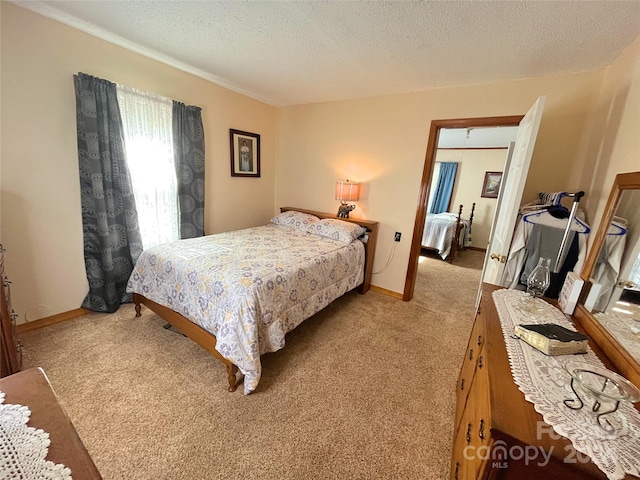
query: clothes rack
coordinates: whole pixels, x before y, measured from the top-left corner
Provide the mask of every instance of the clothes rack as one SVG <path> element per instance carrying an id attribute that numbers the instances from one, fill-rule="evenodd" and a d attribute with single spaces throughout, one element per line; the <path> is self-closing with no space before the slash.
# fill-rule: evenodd
<path id="1" fill-rule="evenodd" d="M 558 192 L 551 194 L 540 194 L 540 201 L 546 201 L 544 205 L 536 204 L 542 208 L 535 210 L 531 208 L 528 213 L 520 214 L 520 220 L 515 230 L 510 249 L 501 280 L 501 284 L 509 288 L 520 288 L 526 284 L 528 276 L 540 257 L 550 258 L 551 283 L 546 293 L 548 298 L 557 298 L 567 273 L 571 271 L 579 271 L 582 267 L 585 257 L 587 238 L 591 228 L 583 220 L 579 203 L 585 192 Z M 561 204 L 562 198 L 573 198 L 573 204 L 570 210 Z M 532 202 L 528 207 L 534 207 Z"/>
<path id="2" fill-rule="evenodd" d="M 568 194 L 568 192 L 558 192 L 546 193 L 542 192 L 538 194 L 541 202 L 546 205 L 561 205 L 561 201 L 563 197 L 567 196 L 571 196 L 573 194 Z"/>
<path id="3" fill-rule="evenodd" d="M 522 216 L 522 220 L 528 223 L 547 225 L 551 227 L 563 229 L 565 228 L 565 224 L 564 220 L 569 217 L 569 210 L 562 206 L 551 206 L 547 205 L 543 208 L 531 213 L 527 213 Z M 577 233 L 586 234 L 590 232 L 590 227 L 586 224 L 576 215 L 574 219 L 575 225 L 574 229 Z"/>
<path id="4" fill-rule="evenodd" d="M 551 272 L 552 273 L 558 273 L 568 246 L 568 240 L 573 220 L 575 217 L 580 199 L 585 195 L 585 191 L 578 191 L 580 192 L 570 193 L 563 192 L 564 196 L 574 199 L 567 223 L 556 260 Z"/>

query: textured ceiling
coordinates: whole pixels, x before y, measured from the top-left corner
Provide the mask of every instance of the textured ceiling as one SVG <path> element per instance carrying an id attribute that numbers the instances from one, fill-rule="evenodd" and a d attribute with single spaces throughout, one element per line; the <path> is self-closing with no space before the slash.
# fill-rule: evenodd
<path id="1" fill-rule="evenodd" d="M 15 0 L 16 4 L 195 74 L 236 91 L 276 106 L 283 106 L 418 91 L 436 87 L 468 85 L 606 68 L 640 33 L 640 1 L 523 0 L 497 1 L 371 1 L 33 1 Z"/>
<path id="2" fill-rule="evenodd" d="M 518 127 L 483 127 L 461 128 L 441 128 L 438 140 L 438 148 L 479 148 L 508 147 L 510 142 L 515 141 L 517 135 Z"/>

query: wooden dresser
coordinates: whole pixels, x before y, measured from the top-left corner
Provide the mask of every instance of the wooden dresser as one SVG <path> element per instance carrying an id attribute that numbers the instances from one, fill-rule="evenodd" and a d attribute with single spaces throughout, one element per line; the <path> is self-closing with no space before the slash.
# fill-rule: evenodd
<path id="1" fill-rule="evenodd" d="M 22 363 L 22 346 L 16 336 L 16 322 L 17 316 L 11 307 L 10 296 L 10 282 L 5 273 L 4 264 L 4 259 L 5 251 L 1 244 L 0 247 L 0 312 L 1 316 L 0 335 L 1 346 L 0 361 L 0 377 L 4 377 L 17 372 L 21 369 Z"/>
<path id="2" fill-rule="evenodd" d="M 31 412 L 28 425 L 32 427 L 41 429 L 49 434 L 50 443 L 47 454 L 46 459 L 57 464 L 62 464 L 71 470 L 73 480 L 101 480 L 101 476 L 76 431 L 71 421 L 60 404 L 43 370 L 39 368 L 31 368 L 7 377 L 0 380 L 0 390 L 6 394 L 5 404 L 17 404 L 27 406 Z"/>
<path id="3" fill-rule="evenodd" d="M 570 441 L 552 433 L 551 427 L 546 424 L 540 414 L 535 411 L 532 403 L 528 402 L 513 380 L 500 322 L 492 297 L 492 291 L 502 288 L 484 284 L 482 299 L 478 310 L 458 380 L 450 480 L 491 479 L 541 480 L 606 479 L 606 475 L 581 454 L 575 452 Z M 503 452 L 524 452 L 527 447 L 532 454 L 534 448 L 552 457 L 545 463 L 540 453 L 534 461 L 525 462 L 525 458 L 504 460 Z M 590 345 L 607 367 L 613 369 L 607 358 L 603 356 L 597 345 Z"/>

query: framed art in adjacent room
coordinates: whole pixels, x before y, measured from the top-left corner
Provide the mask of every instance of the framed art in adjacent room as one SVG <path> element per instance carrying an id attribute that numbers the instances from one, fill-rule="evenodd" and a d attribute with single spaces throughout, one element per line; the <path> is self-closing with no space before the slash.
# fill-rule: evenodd
<path id="1" fill-rule="evenodd" d="M 260 177 L 260 135 L 253 133 L 232 129 L 230 129 L 230 144 L 231 166 L 231 176 L 240 177 Z"/>
<path id="2" fill-rule="evenodd" d="M 481 197 L 490 198 L 497 198 L 500 188 L 503 172 L 486 172 L 482 189 Z"/>

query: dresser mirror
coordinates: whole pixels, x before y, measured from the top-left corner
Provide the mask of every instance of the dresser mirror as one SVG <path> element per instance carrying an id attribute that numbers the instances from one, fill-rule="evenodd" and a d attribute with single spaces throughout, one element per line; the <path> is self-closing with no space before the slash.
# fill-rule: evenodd
<path id="1" fill-rule="evenodd" d="M 582 274 L 586 287 L 574 316 L 582 326 L 623 375 L 640 387 L 640 184 L 640 172 L 617 174 L 599 227 L 587 256 Z"/>

